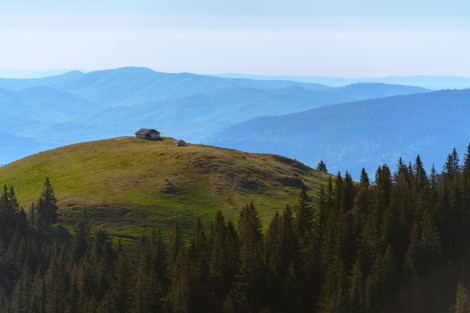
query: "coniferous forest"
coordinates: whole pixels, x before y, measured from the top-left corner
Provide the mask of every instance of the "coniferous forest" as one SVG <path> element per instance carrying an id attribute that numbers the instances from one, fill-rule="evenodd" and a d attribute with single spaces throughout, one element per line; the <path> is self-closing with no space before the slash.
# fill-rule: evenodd
<path id="1" fill-rule="evenodd" d="M 167 237 L 157 228 L 143 235 L 135 248 L 124 248 L 101 229 L 91 229 L 85 211 L 70 232 L 57 223 L 57 205 L 52 184 L 46 179 L 42 195 L 26 213 L 18 204 L 13 187 L 4 187 L 0 204 L 0 312 L 70 313 L 77 312 L 137 312 L 141 313 L 154 312 L 174 313 L 197 312 L 213 313 L 224 312 L 271 313 L 294 312 L 346 313 L 407 312 L 470 312 L 468 288 L 470 279 L 470 146 L 461 163 L 455 150 L 449 155 L 442 171 L 426 172 L 419 156 L 411 165 L 399 160 L 396 167 L 380 166 L 372 178 L 364 170 L 357 184 L 347 172 L 344 176 L 339 174 L 313 195 L 306 187 L 299 190 L 298 203 L 281 209 L 266 226 L 262 224 L 252 203 L 243 207 L 236 223 L 225 219 L 218 211 L 209 226 L 195 220 L 193 231 L 188 241 L 176 222 Z"/>

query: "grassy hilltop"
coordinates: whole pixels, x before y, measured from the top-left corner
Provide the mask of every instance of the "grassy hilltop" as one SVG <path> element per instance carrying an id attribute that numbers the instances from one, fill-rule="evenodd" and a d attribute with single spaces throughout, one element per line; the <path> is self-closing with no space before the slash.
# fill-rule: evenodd
<path id="1" fill-rule="evenodd" d="M 175 139 L 165 138 L 161 141 L 149 141 L 126 137 L 76 144 L 32 155 L 0 168 L 0 184 L 13 185 L 21 205 L 27 209 L 39 197 L 45 178 L 49 177 L 54 186 L 60 209 L 60 221 L 71 227 L 82 209 L 86 208 L 92 224 L 106 229 L 115 236 L 136 236 L 156 225 L 166 229 L 177 219 L 184 229 L 192 227 L 196 218 L 200 216 L 205 223 L 212 218 L 217 209 L 222 210 L 225 216 L 236 221 L 240 207 L 252 201 L 258 209 L 262 220 L 267 223 L 276 210 L 281 210 L 287 203 L 295 205 L 302 181 L 313 192 L 327 180 L 327 175 L 316 171 L 294 160 L 275 155 L 245 153 L 234 150 L 201 145 L 175 146 Z"/>

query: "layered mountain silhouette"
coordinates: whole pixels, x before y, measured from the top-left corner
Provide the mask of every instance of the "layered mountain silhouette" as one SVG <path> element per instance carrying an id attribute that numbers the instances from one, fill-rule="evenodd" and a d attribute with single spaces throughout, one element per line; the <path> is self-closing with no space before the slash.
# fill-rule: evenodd
<path id="1" fill-rule="evenodd" d="M 22 156 L 47 148 L 78 142 L 131 134 L 141 127 L 157 128 L 163 134 L 195 142 L 204 142 L 216 133 L 238 123 L 262 116 L 271 116 L 295 113 L 335 103 L 360 100 L 402 94 L 425 92 L 423 88 L 396 85 L 374 84 L 356 84 L 344 87 L 334 88 L 319 84 L 277 80 L 257 80 L 213 77 L 188 73 L 161 73 L 145 68 L 130 67 L 86 73 L 75 71 L 56 76 L 37 79 L 0 79 L 0 132 L 26 139 L 18 142 Z M 5 151 L 0 157 L 0 163 L 7 163 L 19 157 L 17 153 Z"/>
<path id="2" fill-rule="evenodd" d="M 447 155 L 455 146 L 461 154 L 461 160 L 470 140 L 470 89 L 464 90 L 447 90 L 410 95 L 389 97 L 378 99 L 345 103 L 327 106 L 289 115 L 257 118 L 229 128 L 217 134 L 210 140 L 211 144 L 255 152 L 262 152 L 266 151 L 296 158 L 309 165 L 314 165 L 323 160 L 331 172 L 350 170 L 357 179 L 363 166 L 373 174 L 380 164 L 397 164 L 398 158 L 403 157 L 406 162 L 413 162 L 418 154 L 425 155 L 424 163 L 429 168 L 434 164 L 440 171 Z"/>

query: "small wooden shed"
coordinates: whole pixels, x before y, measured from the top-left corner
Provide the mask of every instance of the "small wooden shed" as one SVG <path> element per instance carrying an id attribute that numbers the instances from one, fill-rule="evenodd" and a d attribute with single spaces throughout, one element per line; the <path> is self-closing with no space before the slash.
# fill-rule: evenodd
<path id="1" fill-rule="evenodd" d="M 187 146 L 187 143 L 183 140 L 178 140 L 174 143 L 176 143 L 176 146 Z"/>
<path id="2" fill-rule="evenodd" d="M 160 133 L 154 129 L 142 128 L 135 133 L 136 138 L 151 140 L 161 140 Z"/>

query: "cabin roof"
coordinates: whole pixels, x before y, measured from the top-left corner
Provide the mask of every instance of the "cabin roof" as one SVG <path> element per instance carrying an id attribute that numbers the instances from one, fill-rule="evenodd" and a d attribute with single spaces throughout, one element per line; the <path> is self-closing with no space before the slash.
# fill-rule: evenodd
<path id="1" fill-rule="evenodd" d="M 156 129 L 143 128 L 139 130 L 134 134 L 137 135 L 145 135 L 150 133 L 159 134 L 161 133 L 155 130 Z"/>

